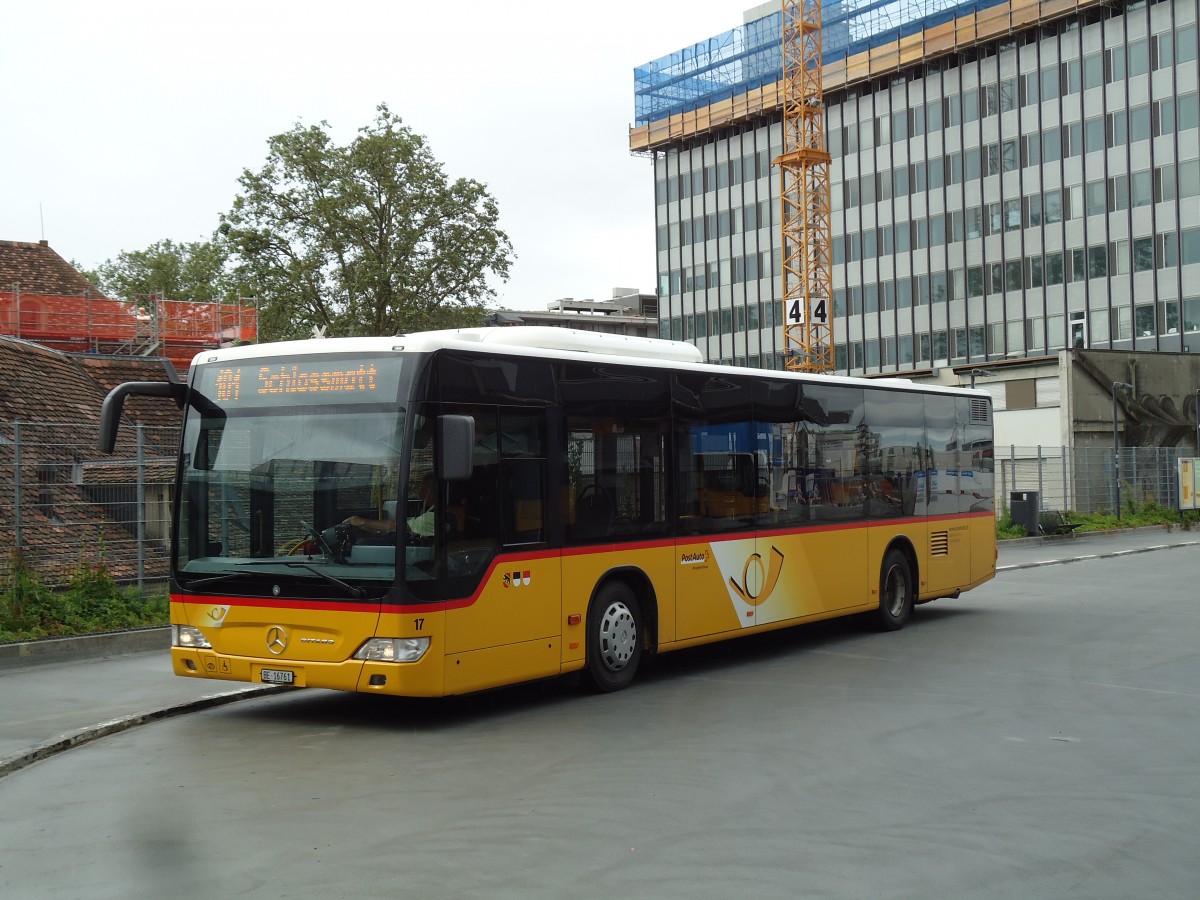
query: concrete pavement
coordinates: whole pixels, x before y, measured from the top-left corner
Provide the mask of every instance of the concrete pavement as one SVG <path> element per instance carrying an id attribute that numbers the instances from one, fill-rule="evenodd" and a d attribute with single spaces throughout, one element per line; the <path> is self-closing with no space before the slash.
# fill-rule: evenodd
<path id="1" fill-rule="evenodd" d="M 68 748 L 151 721 L 280 690 L 272 686 L 228 684 L 175 677 L 171 671 L 166 628 L 125 634 L 0 646 L 0 777 Z M 1111 533 L 1003 541 L 999 551 L 998 572 L 1122 555 L 1200 546 L 1200 533 L 1155 527 Z"/>

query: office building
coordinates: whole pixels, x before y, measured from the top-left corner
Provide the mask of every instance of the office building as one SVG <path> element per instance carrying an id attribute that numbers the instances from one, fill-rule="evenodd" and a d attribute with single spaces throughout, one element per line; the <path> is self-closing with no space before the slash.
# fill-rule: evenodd
<path id="1" fill-rule="evenodd" d="M 1198 0 L 1139 2 L 1079 0 L 869 3 L 863 0 L 824 6 L 825 131 L 831 162 L 835 369 L 840 375 L 925 374 L 943 367 L 989 366 L 1051 357 L 1064 348 L 1200 353 L 1200 94 Z M 661 334 L 696 343 L 710 360 L 776 369 L 783 366 L 778 168 L 771 165 L 781 150 L 781 16 L 778 3 L 747 11 L 742 25 L 635 69 L 636 123 L 630 132 L 630 150 L 654 159 Z"/>

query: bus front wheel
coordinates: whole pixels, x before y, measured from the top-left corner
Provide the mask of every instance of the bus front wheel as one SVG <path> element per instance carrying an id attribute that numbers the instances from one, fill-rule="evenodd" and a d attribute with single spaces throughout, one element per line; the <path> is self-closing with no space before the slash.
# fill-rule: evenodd
<path id="1" fill-rule="evenodd" d="M 634 590 L 624 582 L 614 581 L 606 585 L 593 600 L 588 614 L 587 672 L 590 683 L 599 691 L 610 692 L 623 689 L 633 680 L 640 662 L 642 651 L 642 623 L 640 607 Z"/>
<path id="2" fill-rule="evenodd" d="M 890 549 L 885 556 L 882 565 L 880 583 L 880 604 L 877 617 L 877 626 L 884 631 L 896 631 L 903 627 L 910 618 L 914 606 L 912 573 L 907 558 L 899 549 Z"/>

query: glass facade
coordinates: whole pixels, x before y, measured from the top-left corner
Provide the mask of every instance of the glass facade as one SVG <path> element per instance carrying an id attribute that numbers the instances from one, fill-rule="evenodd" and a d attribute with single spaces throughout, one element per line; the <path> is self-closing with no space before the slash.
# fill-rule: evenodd
<path id="1" fill-rule="evenodd" d="M 1200 352 L 1200 104 L 1198 0 L 1165 0 L 1100 6 L 827 94 L 826 139 L 832 158 L 832 250 L 834 262 L 836 369 L 852 373 L 895 372 L 1052 353 L 1066 346 Z M 782 345 L 778 235 L 778 177 L 771 164 L 782 148 L 777 110 L 654 150 L 661 331 L 665 336 L 693 341 L 713 360 L 779 369 Z"/>

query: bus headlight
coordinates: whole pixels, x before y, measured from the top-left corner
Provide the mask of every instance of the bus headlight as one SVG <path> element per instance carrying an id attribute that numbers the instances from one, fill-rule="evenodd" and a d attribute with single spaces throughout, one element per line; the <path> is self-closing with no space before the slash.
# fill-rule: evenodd
<path id="1" fill-rule="evenodd" d="M 430 644 L 430 637 L 402 638 L 398 639 L 374 638 L 364 643 L 354 655 L 354 659 L 370 661 L 399 662 L 415 662 L 422 658 Z"/>
<path id="2" fill-rule="evenodd" d="M 191 626 L 171 625 L 172 646 L 190 649 L 211 649 L 211 644 L 200 630 Z"/>

